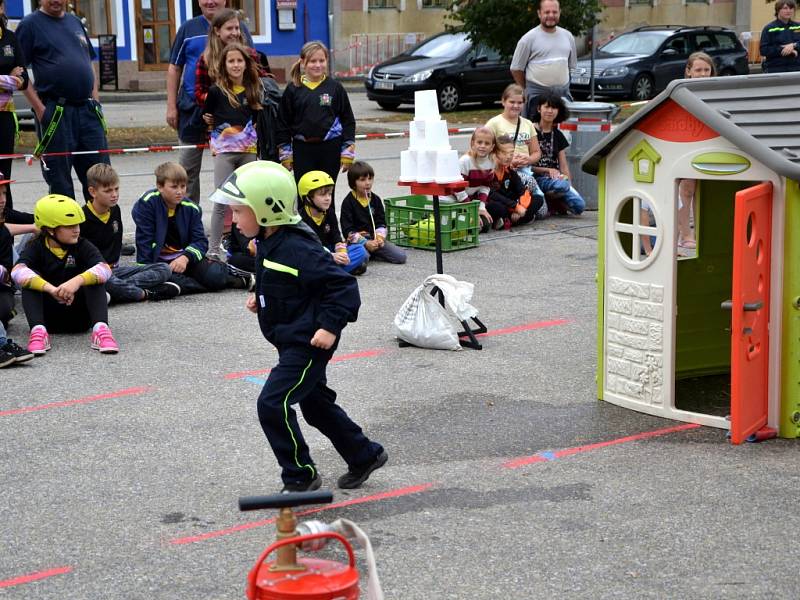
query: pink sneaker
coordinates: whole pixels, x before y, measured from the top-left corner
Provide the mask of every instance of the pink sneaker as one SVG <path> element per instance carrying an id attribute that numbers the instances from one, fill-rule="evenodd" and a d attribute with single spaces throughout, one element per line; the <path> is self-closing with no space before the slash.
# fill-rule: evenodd
<path id="1" fill-rule="evenodd" d="M 110 329 L 107 325 L 101 324 L 98 328 L 91 333 L 91 345 L 92 349 L 99 350 L 100 353 L 117 353 L 119 349 L 118 345 L 114 338 Z"/>
<path id="2" fill-rule="evenodd" d="M 44 327 L 38 326 L 33 329 L 30 333 L 28 345 L 27 347 L 28 351 L 37 356 L 44 355 L 51 347 L 49 340 L 49 335 Z"/>

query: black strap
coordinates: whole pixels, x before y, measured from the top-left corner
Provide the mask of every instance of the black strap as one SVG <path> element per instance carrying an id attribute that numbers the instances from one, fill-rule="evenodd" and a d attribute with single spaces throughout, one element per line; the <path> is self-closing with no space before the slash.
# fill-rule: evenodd
<path id="1" fill-rule="evenodd" d="M 516 148 L 516 145 L 519 132 L 522 118 L 521 116 L 518 116 L 518 119 L 514 136 L 513 140 L 514 148 Z"/>

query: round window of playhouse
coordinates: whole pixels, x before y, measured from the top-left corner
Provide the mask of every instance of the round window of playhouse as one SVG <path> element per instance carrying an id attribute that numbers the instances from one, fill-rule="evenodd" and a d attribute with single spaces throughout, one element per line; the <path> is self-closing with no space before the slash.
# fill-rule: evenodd
<path id="1" fill-rule="evenodd" d="M 627 196 L 619 203 L 614 220 L 614 234 L 617 250 L 628 267 L 637 270 L 643 268 L 652 262 L 660 248 L 662 237 L 660 223 L 654 203 L 649 199 L 638 196 Z"/>

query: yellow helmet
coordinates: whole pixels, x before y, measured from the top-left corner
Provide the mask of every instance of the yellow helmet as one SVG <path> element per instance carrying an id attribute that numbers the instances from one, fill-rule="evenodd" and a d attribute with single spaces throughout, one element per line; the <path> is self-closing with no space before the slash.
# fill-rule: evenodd
<path id="1" fill-rule="evenodd" d="M 334 181 L 329 174 L 323 171 L 316 170 L 305 173 L 299 180 L 297 185 L 299 194 L 302 198 L 309 197 L 309 194 L 315 190 L 323 187 L 336 185 Z"/>
<path id="2" fill-rule="evenodd" d="M 60 226 L 68 226 L 77 225 L 85 221 L 85 215 L 80 205 L 73 199 L 64 195 L 58 194 L 49 194 L 39 199 L 34 208 L 34 220 L 37 227 L 41 229 L 43 227 L 54 228 Z"/>
<path id="3" fill-rule="evenodd" d="M 302 219 L 296 211 L 295 203 L 297 191 L 293 177 L 290 172 L 277 163 L 261 160 L 257 160 L 238 167 L 210 197 L 211 201 L 229 205 L 245 205 L 251 207 L 260 226 L 292 225 L 297 223 Z"/>

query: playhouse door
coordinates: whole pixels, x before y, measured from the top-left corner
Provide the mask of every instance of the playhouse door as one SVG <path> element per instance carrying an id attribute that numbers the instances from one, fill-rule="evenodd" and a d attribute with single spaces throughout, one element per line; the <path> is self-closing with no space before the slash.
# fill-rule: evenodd
<path id="1" fill-rule="evenodd" d="M 771 209 L 773 198 L 772 183 L 766 182 L 737 192 L 735 200 L 732 300 L 729 305 L 732 311 L 731 350 L 731 441 L 735 444 L 741 443 L 767 423 L 768 405 L 768 389 L 770 270 Z"/>

